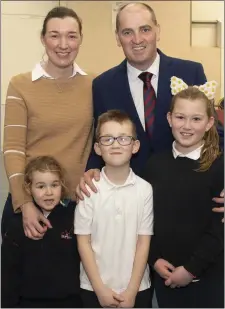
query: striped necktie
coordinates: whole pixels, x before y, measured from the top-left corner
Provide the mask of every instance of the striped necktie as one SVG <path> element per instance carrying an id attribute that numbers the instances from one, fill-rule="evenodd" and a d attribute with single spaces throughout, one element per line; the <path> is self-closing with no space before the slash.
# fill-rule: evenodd
<path id="1" fill-rule="evenodd" d="M 145 121 L 146 131 L 150 137 L 152 136 L 154 121 L 154 112 L 156 101 L 156 97 L 154 89 L 152 86 L 151 81 L 153 74 L 148 72 L 144 72 L 140 74 L 139 77 L 143 82 L 144 83 L 143 87 L 144 105 L 144 109 Z"/>

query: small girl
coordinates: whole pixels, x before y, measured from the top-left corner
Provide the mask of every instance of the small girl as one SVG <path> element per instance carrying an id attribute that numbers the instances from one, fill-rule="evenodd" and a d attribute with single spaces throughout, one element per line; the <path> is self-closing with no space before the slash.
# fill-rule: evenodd
<path id="1" fill-rule="evenodd" d="M 36 207 L 42 211 L 45 217 L 48 217 L 52 225 L 52 229 L 48 229 L 43 238 L 37 241 L 27 238 L 24 233 L 21 214 L 15 214 L 8 231 L 3 236 L 1 255 L 2 255 L 2 292 L 1 296 L 2 302 L 2 307 L 6 308 L 10 307 L 31 308 L 42 308 L 46 307 L 51 308 L 68 308 L 81 307 L 79 292 L 79 265 L 80 261 L 77 249 L 76 239 L 73 233 L 73 227 L 75 204 L 71 202 L 66 208 L 61 204 L 60 200 L 65 196 L 66 190 L 63 170 L 54 158 L 47 156 L 41 156 L 31 160 L 26 167 L 25 174 L 25 188 L 32 196 Z"/>
<path id="2" fill-rule="evenodd" d="M 165 308 L 219 308 L 224 307 L 224 284 L 223 225 L 221 221 L 223 214 L 212 213 L 213 204 L 212 197 L 219 195 L 224 186 L 224 161 L 219 149 L 219 139 L 215 124 L 213 104 L 211 100 L 215 92 L 215 81 L 199 87 L 189 87 L 180 79 L 173 77 L 171 81 L 172 94 L 176 94 L 173 98 L 171 108 L 167 115 L 167 118 L 175 140 L 172 145 L 171 151 L 159 154 L 151 157 L 145 172 L 144 178 L 152 184 L 153 188 L 154 222 L 154 235 L 152 239 L 150 254 L 150 263 L 155 271 L 155 289 L 159 307 Z"/>

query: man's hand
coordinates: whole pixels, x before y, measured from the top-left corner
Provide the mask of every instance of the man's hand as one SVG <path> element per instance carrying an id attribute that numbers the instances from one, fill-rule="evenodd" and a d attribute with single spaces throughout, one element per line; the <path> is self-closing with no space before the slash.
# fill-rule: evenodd
<path id="1" fill-rule="evenodd" d="M 98 291 L 96 293 L 97 296 L 100 304 L 103 308 L 107 307 L 111 307 L 115 308 L 119 306 L 120 301 L 123 301 L 123 297 L 113 291 L 109 288 L 105 286 Z"/>
<path id="2" fill-rule="evenodd" d="M 169 278 L 165 281 L 165 285 L 168 286 L 170 286 L 172 288 L 179 287 L 183 287 L 187 285 L 192 282 L 193 278 L 193 277 L 183 266 L 179 266 L 172 272 Z"/>
<path id="3" fill-rule="evenodd" d="M 213 201 L 219 204 L 223 204 L 224 205 L 224 190 L 220 193 L 220 197 L 213 198 Z M 214 212 L 221 213 L 223 212 L 224 214 L 224 206 L 219 207 L 215 207 L 212 209 Z M 224 222 L 224 218 L 223 217 L 222 222 Z"/>
<path id="4" fill-rule="evenodd" d="M 126 290 L 120 294 L 121 298 L 122 296 L 124 300 L 119 303 L 119 307 L 122 308 L 133 308 L 135 304 L 136 295 L 137 294 L 133 292 L 128 289 Z"/>
<path id="5" fill-rule="evenodd" d="M 86 185 L 88 185 L 92 191 L 96 193 L 97 191 L 97 190 L 93 183 L 93 179 L 94 177 L 95 181 L 99 181 L 100 177 L 100 170 L 96 169 L 91 169 L 86 172 L 85 172 L 83 177 L 80 180 L 80 182 L 76 189 L 77 203 L 79 199 L 82 200 L 84 200 L 83 195 L 84 194 L 88 197 L 90 197 L 90 194 L 86 187 Z"/>
<path id="6" fill-rule="evenodd" d="M 23 217 L 23 226 L 25 234 L 28 238 L 30 238 L 34 240 L 38 240 L 42 238 L 47 230 L 47 228 L 52 228 L 52 227 L 49 220 L 44 217 L 44 216 L 37 208 L 33 203 L 34 202 L 27 202 L 21 206 L 21 209 Z M 41 221 L 44 225 L 43 227 L 40 223 Z"/>
<path id="7" fill-rule="evenodd" d="M 155 271 L 164 279 L 168 279 L 171 275 L 172 271 L 176 270 L 175 269 L 175 267 L 167 261 L 163 259 L 159 258 L 161 259 L 159 259 L 155 262 L 154 267 Z"/>

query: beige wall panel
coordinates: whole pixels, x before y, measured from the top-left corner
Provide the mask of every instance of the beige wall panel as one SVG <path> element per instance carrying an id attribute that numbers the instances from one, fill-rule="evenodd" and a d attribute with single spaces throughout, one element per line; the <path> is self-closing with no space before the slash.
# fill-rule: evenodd
<path id="1" fill-rule="evenodd" d="M 2 18 L 2 46 L 1 57 L 2 63 L 1 67 L 2 75 L 2 91 L 1 93 L 2 103 L 4 103 L 8 84 L 11 77 L 22 72 L 24 72 L 32 70 L 36 62 L 40 60 L 44 52 L 44 49 L 40 41 L 40 34 L 43 21 L 43 17 L 34 17 L 15 15 L 3 15 Z"/>
<path id="2" fill-rule="evenodd" d="M 1 90 L 1 147 L 2 149 L 5 106 L 4 107 L 6 94 L 9 81 L 11 77 L 22 72 L 30 71 L 41 58 L 43 54 L 44 50 L 40 42 L 40 34 L 44 17 L 50 9 L 58 5 L 59 1 L 1 1 L 1 75 L 2 79 Z"/>
<path id="3" fill-rule="evenodd" d="M 208 79 L 216 79 L 220 84 L 220 49 L 208 47 L 190 47 L 191 11 L 191 6 L 190 1 L 144 1 L 153 7 L 156 13 L 158 21 L 161 27 L 161 39 L 159 43 L 159 48 L 168 55 L 200 62 L 203 64 Z M 91 71 L 98 74 L 120 63 L 124 58 L 121 48 L 117 47 L 115 38 L 112 27 L 112 2 L 108 1 L 68 1 L 68 6 L 72 8 L 79 14 L 83 21 L 84 33 L 84 40 L 77 60 L 80 65 L 87 70 Z"/>
<path id="4" fill-rule="evenodd" d="M 195 20 L 217 20 L 219 19 L 224 20 L 224 2 L 222 1 L 192 1 L 192 19 Z"/>
<path id="5" fill-rule="evenodd" d="M 29 14 L 41 16 L 45 16 L 48 11 L 52 9 L 53 6 L 57 6 L 59 3 L 59 1 L 14 1 L 5 0 L 1 1 L 1 14 L 15 14 L 19 15 L 20 14 Z"/>
<path id="6" fill-rule="evenodd" d="M 189 57 L 189 59 L 191 55 L 193 61 L 194 60 L 197 61 L 203 64 L 205 72 L 206 75 L 208 80 L 216 80 L 218 83 L 218 85 L 216 97 L 216 102 L 221 96 L 221 73 L 220 69 L 221 61 L 220 62 L 221 56 L 221 51 L 219 48 L 209 47 L 208 48 L 202 47 L 193 47 L 194 48 L 190 48 L 190 50 L 188 54 L 187 52 L 187 57 L 189 53 Z"/>
<path id="7" fill-rule="evenodd" d="M 6 94 L 9 82 L 11 77 L 22 72 L 26 72 L 32 70 L 36 62 L 40 60 L 44 52 L 44 50 L 40 42 L 40 34 L 41 28 L 43 21 L 43 17 L 34 17 L 30 18 L 25 16 L 15 15 L 17 16 L 9 15 L 4 15 L 1 20 L 2 26 L 1 30 L 2 34 L 1 57 L 1 74 L 2 78 L 1 91 L 1 109 L 2 119 L 4 119 L 4 110 L 3 106 L 5 103 Z M 3 128 L 4 124 L 2 120 L 1 125 L 2 137 L 3 139 Z"/>
<path id="8" fill-rule="evenodd" d="M 84 40 L 77 61 L 83 68 L 98 73 L 102 72 L 122 61 L 124 58 L 121 48 L 117 47 L 113 28 L 112 27 L 112 11 L 113 5 L 112 1 L 68 1 L 68 6 L 75 10 L 79 14 L 83 21 L 83 26 Z M 180 1 L 144 1 L 150 4 L 156 11 L 158 21 L 161 26 L 161 38 L 159 44 L 159 46 L 165 53 L 169 51 L 173 55 L 180 57 L 182 57 L 182 50 L 190 45 L 190 1 L 178 2 Z"/>
<path id="9" fill-rule="evenodd" d="M 112 28 L 112 17 L 111 12 L 112 4 L 107 1 L 79 1 L 77 2 L 73 1 L 68 2 L 68 6 L 75 10 L 82 19 L 83 23 L 83 32 L 84 36 L 83 41 L 77 61 L 79 65 L 81 65 L 83 69 L 93 72 L 97 74 L 115 65 L 120 62 L 123 58 L 123 54 L 121 50 L 117 47 L 114 34 Z"/>
<path id="10" fill-rule="evenodd" d="M 193 24 L 192 27 L 192 46 L 196 46 L 215 47 L 217 46 L 217 25 L 215 24 Z"/>
<path id="11" fill-rule="evenodd" d="M 221 85 L 220 90 L 220 97 L 224 96 L 224 1 L 192 1 L 192 20 L 203 21 L 215 21 L 217 20 L 221 22 L 220 27 L 217 28 L 217 32 L 211 33 L 206 29 L 206 30 L 203 36 L 202 32 L 201 27 L 210 27 L 210 25 L 198 25 L 198 29 L 195 33 L 196 39 L 199 41 L 200 45 L 206 45 L 210 40 L 215 42 L 221 46 L 220 58 L 219 62 L 216 58 L 207 58 L 206 61 L 207 62 L 211 61 L 213 66 L 216 60 L 216 66 L 214 70 L 217 72 L 217 65 L 219 65 L 219 72 L 220 70 L 219 80 Z"/>

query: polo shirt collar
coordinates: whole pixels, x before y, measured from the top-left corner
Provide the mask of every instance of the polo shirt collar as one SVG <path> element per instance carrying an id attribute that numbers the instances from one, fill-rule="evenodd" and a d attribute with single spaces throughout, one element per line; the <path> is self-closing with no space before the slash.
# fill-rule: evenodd
<path id="1" fill-rule="evenodd" d="M 133 172 L 131 168 L 130 169 L 129 175 L 128 176 L 124 184 L 118 185 L 111 182 L 108 178 L 105 173 L 105 167 L 103 167 L 101 171 L 101 178 L 104 179 L 105 184 L 106 184 L 109 189 L 114 188 L 124 187 L 132 185 L 134 185 L 136 181 L 136 176 L 134 172 Z"/>

